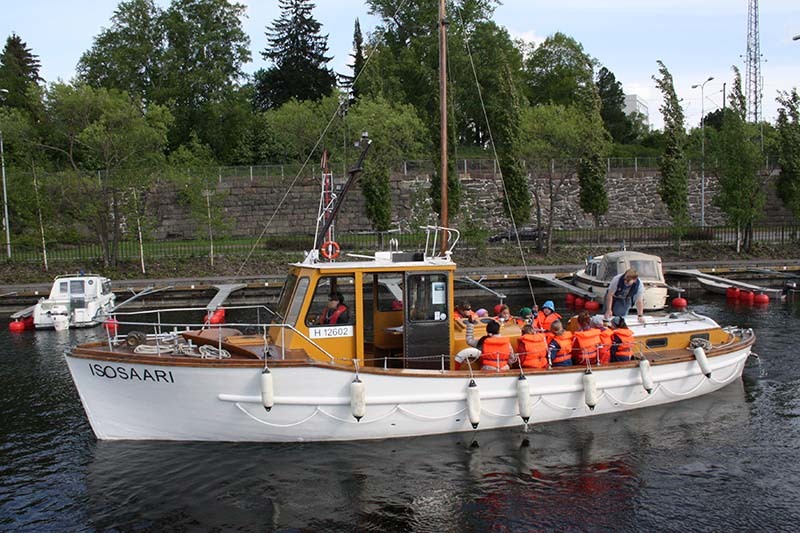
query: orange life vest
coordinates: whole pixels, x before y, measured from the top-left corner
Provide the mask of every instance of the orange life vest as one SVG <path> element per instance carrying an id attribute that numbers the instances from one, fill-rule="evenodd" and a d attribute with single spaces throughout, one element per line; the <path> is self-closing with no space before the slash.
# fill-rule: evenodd
<path id="1" fill-rule="evenodd" d="M 511 347 L 507 338 L 499 335 L 489 336 L 484 338 L 482 345 L 481 365 L 493 367 L 499 370 L 503 369 L 508 366 L 508 362 L 511 355 Z"/>
<path id="2" fill-rule="evenodd" d="M 634 340 L 632 331 L 625 328 L 621 328 L 613 330 L 613 341 L 611 351 L 611 362 L 621 362 L 630 361 L 633 351 L 632 349 Z"/>
<path id="3" fill-rule="evenodd" d="M 599 348 L 599 356 L 600 364 L 608 364 L 611 360 L 611 353 L 612 337 L 614 332 L 611 328 L 606 328 L 600 332 L 600 341 L 601 345 Z"/>
<path id="4" fill-rule="evenodd" d="M 591 328 L 587 330 L 577 331 L 573 333 L 574 340 L 573 351 L 573 361 L 575 365 L 597 364 L 599 360 L 598 350 L 598 346 L 601 342 L 600 337 L 600 330 L 596 328 Z"/>
<path id="5" fill-rule="evenodd" d="M 558 344 L 560 349 L 553 358 L 551 362 L 552 366 L 558 365 L 569 360 L 571 364 L 572 352 L 573 336 L 572 332 L 566 331 L 558 336 L 552 336 L 552 340 L 555 340 Z"/>
<path id="6" fill-rule="evenodd" d="M 561 319 L 561 315 L 553 311 L 549 315 L 545 315 L 545 313 L 541 310 L 534 320 L 533 325 L 534 328 L 537 328 L 542 330 L 549 331 L 553 322 Z"/>
<path id="7" fill-rule="evenodd" d="M 544 333 L 533 333 L 520 336 L 518 340 L 517 351 L 520 357 L 521 365 L 524 368 L 529 368 L 542 369 L 548 367 L 547 353 L 548 349 L 548 345 L 546 337 Z"/>

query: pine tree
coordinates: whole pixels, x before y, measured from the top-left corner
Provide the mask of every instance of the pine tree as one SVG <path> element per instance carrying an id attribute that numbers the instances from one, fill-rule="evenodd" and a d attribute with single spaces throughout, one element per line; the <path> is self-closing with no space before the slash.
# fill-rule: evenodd
<path id="1" fill-rule="evenodd" d="M 339 75 L 341 86 L 350 93 L 351 99 L 351 104 L 357 101 L 361 91 L 356 85 L 355 82 L 365 65 L 365 60 L 363 46 L 363 36 L 358 18 L 356 18 L 354 26 L 353 49 L 351 56 L 353 59 L 353 63 L 347 66 L 352 69 L 352 75 Z"/>
<path id="2" fill-rule="evenodd" d="M 673 234 L 675 246 L 679 248 L 682 237 L 685 233 L 689 224 L 688 207 L 688 166 L 685 154 L 686 136 L 683 111 L 675 91 L 672 76 L 663 62 L 658 61 L 660 78 L 653 76 L 654 81 L 662 92 L 664 101 L 660 109 L 662 113 L 664 122 L 664 135 L 665 149 L 661 161 L 661 171 L 662 175 L 659 191 L 660 196 L 666 205 L 673 222 Z"/>
<path id="3" fill-rule="evenodd" d="M 597 75 L 596 85 L 601 102 L 601 108 L 600 113 L 603 120 L 604 126 L 611 135 L 614 141 L 619 143 L 623 143 L 627 142 L 630 136 L 631 125 L 629 120 L 624 111 L 624 104 L 625 96 L 620 82 L 616 80 L 614 74 L 605 67 L 601 67 Z"/>
<path id="4" fill-rule="evenodd" d="M 316 6 L 308 0 L 278 0 L 283 13 L 267 31 L 268 46 L 262 53 L 262 57 L 273 64 L 272 68 L 259 70 L 255 75 L 255 88 L 254 103 L 257 108 L 264 110 L 278 107 L 293 98 L 300 100 L 318 100 L 331 93 L 336 83 L 335 74 L 325 66 L 332 58 L 327 56 L 327 35 L 320 35 L 321 24 L 313 18 L 311 11 Z"/>
<path id="5" fill-rule="evenodd" d="M 29 86 L 44 81 L 39 75 L 40 62 L 18 35 L 14 34 L 8 37 L 0 59 L 0 88 L 5 89 L 0 95 L 0 105 L 22 109 L 32 109 L 27 95 Z"/>

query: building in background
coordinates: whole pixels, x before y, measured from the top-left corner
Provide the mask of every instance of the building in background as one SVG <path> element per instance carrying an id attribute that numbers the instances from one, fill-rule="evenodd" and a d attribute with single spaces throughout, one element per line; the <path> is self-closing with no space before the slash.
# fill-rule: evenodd
<path id="1" fill-rule="evenodd" d="M 624 111 L 626 115 L 630 116 L 635 113 L 640 114 L 643 118 L 643 123 L 650 127 L 648 106 L 644 100 L 637 95 L 633 94 L 626 94 L 624 102 Z"/>

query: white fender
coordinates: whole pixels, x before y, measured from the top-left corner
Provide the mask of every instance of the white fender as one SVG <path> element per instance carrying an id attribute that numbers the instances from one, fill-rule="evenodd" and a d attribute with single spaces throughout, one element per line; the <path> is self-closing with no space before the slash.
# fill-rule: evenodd
<path id="1" fill-rule="evenodd" d="M 645 359 L 641 359 L 639 363 L 639 368 L 641 376 L 642 384 L 644 388 L 648 394 L 652 393 L 654 386 L 651 373 L 651 366 L 649 360 Z"/>
<path id="2" fill-rule="evenodd" d="M 468 386 L 466 395 L 467 401 L 467 408 L 469 420 L 473 428 L 476 429 L 480 421 L 480 410 L 481 412 L 479 391 L 476 382 L 471 379 Z"/>
<path id="3" fill-rule="evenodd" d="M 261 389 L 262 403 L 266 411 L 269 412 L 274 404 L 274 393 L 273 376 L 267 367 L 262 371 L 261 378 Z"/>
<path id="4" fill-rule="evenodd" d="M 519 413 L 524 423 L 527 424 L 531 416 L 530 389 L 528 381 L 524 375 L 521 374 L 517 382 L 517 394 Z"/>
<path id="5" fill-rule="evenodd" d="M 456 369 L 459 368 L 461 363 L 465 361 L 474 361 L 478 359 L 481 355 L 481 350 L 472 347 L 468 347 L 461 350 L 457 353 L 455 358 L 456 364 Z"/>
<path id="6" fill-rule="evenodd" d="M 354 418 L 358 421 L 365 416 L 366 408 L 365 385 L 357 376 L 350 384 L 350 396 L 351 410 Z"/>
<path id="7" fill-rule="evenodd" d="M 586 405 L 593 411 L 598 402 L 598 392 L 595 378 L 591 371 L 587 369 L 587 370 L 582 377 Z"/>
<path id="8" fill-rule="evenodd" d="M 698 347 L 693 350 L 694 356 L 698 363 L 702 372 L 707 378 L 711 378 L 711 371 L 705 351 L 702 347 Z"/>

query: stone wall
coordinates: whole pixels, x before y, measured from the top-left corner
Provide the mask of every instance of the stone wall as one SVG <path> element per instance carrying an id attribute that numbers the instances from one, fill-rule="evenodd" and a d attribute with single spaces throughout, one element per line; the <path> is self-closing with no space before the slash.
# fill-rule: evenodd
<path id="1" fill-rule="evenodd" d="M 222 216 L 231 237 L 251 237 L 261 235 L 314 234 L 320 195 L 319 177 L 309 175 L 300 177 L 226 177 L 218 182 L 214 197 L 222 206 Z M 608 169 L 609 213 L 601 219 L 601 225 L 640 227 L 669 226 L 671 222 L 666 209 L 658 194 L 659 170 L 657 169 Z M 579 187 L 577 177 L 572 172 L 556 171 L 551 181 L 548 171 L 531 171 L 529 181 L 532 192 L 532 221 L 536 220 L 538 203 L 544 224 L 553 216 L 555 229 L 593 228 L 593 219 L 581 211 L 578 203 Z M 490 170 L 459 175 L 464 192 L 461 212 L 451 218 L 451 224 L 462 229 L 506 229 L 510 224 L 504 214 L 502 185 L 499 177 Z M 437 221 L 428 196 L 431 174 L 424 171 L 395 173 L 391 178 L 393 222 L 405 230 Z M 189 239 L 206 234 L 205 221 L 193 218 L 188 207 L 180 202 L 178 191 L 168 184 L 161 184 L 149 198 L 150 210 L 158 224 L 153 233 L 156 239 Z M 351 189 L 337 219 L 336 226 L 338 232 L 369 232 L 371 228 L 364 214 L 364 200 L 356 183 Z M 774 184 L 776 175 L 766 177 L 768 196 L 764 222 L 780 222 L 792 219 L 777 199 Z M 715 176 L 706 173 L 705 222 L 711 226 L 724 224 L 724 216 L 711 202 L 719 186 Z M 691 173 L 689 183 L 689 206 L 692 223 L 700 225 L 701 179 L 699 173 Z M 335 181 L 341 185 L 345 180 L 340 178 Z M 551 185 L 556 193 L 550 196 Z"/>

